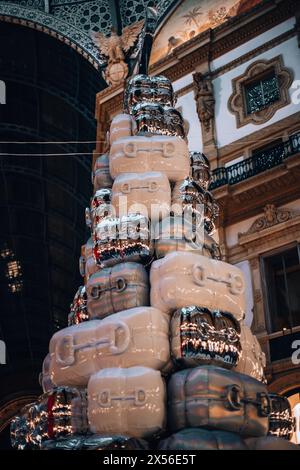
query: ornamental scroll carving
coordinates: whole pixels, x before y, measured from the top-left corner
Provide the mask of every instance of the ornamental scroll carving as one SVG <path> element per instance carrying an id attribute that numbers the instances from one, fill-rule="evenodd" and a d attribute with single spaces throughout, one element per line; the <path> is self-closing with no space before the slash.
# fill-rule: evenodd
<path id="1" fill-rule="evenodd" d="M 258 125 L 265 123 L 273 117 L 277 110 L 289 104 L 290 102 L 289 89 L 293 81 L 293 72 L 284 67 L 282 55 L 280 55 L 269 60 L 259 60 L 254 62 L 246 69 L 244 74 L 239 76 L 232 81 L 233 92 L 228 101 L 228 108 L 231 113 L 235 115 L 238 128 L 250 123 Z M 245 87 L 248 83 L 261 77 L 271 71 L 274 71 L 278 81 L 280 96 L 279 100 L 275 101 L 268 106 L 256 112 L 247 114 L 246 104 Z"/>
<path id="2" fill-rule="evenodd" d="M 264 215 L 258 218 L 254 221 L 249 229 L 246 233 L 248 235 L 265 229 L 273 226 L 280 223 L 285 222 L 293 218 L 294 214 L 291 210 L 286 209 L 276 208 L 274 204 L 267 204 L 264 208 Z M 238 235 L 245 235 L 245 233 Z"/>

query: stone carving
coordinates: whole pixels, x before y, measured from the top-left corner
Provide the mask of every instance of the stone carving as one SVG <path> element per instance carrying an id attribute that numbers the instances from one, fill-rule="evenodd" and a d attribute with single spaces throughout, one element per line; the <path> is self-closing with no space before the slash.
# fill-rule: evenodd
<path id="1" fill-rule="evenodd" d="M 194 83 L 195 87 L 195 97 L 197 108 L 197 112 L 200 120 L 204 127 L 206 132 L 208 132 L 212 129 L 214 125 L 215 107 L 215 103 L 212 80 L 208 77 L 205 77 L 202 73 L 196 72 L 193 76 Z"/>
<path id="2" fill-rule="evenodd" d="M 102 32 L 91 32 L 91 37 L 94 43 L 99 49 L 102 54 L 108 58 L 108 65 L 104 73 L 104 78 L 109 85 L 119 85 L 127 78 L 128 72 L 128 67 L 125 61 L 125 54 L 135 43 L 144 25 L 144 21 L 142 20 L 123 29 L 121 37 L 118 35 L 114 28 L 111 29 L 111 34 L 108 38 Z"/>
<path id="3" fill-rule="evenodd" d="M 250 228 L 247 232 L 247 234 L 251 234 L 265 229 L 275 225 L 279 223 L 285 222 L 291 219 L 293 216 L 293 212 L 287 209 L 276 208 L 274 204 L 267 204 L 264 208 L 264 215 L 256 219 L 253 223 Z M 240 236 L 245 234 L 239 234 Z"/>
<path id="4" fill-rule="evenodd" d="M 259 125 L 265 123 L 273 117 L 277 110 L 285 106 L 290 103 L 289 89 L 293 81 L 293 72 L 284 67 L 282 55 L 281 55 L 268 60 L 259 60 L 254 62 L 247 67 L 244 74 L 233 79 L 232 84 L 233 92 L 228 101 L 228 108 L 231 113 L 235 115 L 238 128 L 250 123 Z M 274 71 L 278 80 L 280 95 L 279 99 L 268 106 L 256 112 L 248 114 L 246 109 L 245 100 L 245 87 L 249 82 L 271 71 Z"/>
<path id="5" fill-rule="evenodd" d="M 217 152 L 215 138 L 215 101 L 212 81 L 210 75 L 205 75 L 199 72 L 193 73 L 194 93 L 198 116 L 201 124 L 203 141 L 203 152 L 208 156 L 215 156 Z"/>

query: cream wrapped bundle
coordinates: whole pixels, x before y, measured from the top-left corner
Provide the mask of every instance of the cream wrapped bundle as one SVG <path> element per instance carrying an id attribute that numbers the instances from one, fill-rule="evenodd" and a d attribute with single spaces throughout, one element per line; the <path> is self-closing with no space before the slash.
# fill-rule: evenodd
<path id="1" fill-rule="evenodd" d="M 165 404 L 166 398 L 165 384 L 161 376 L 160 372 L 144 367 L 133 367 L 125 369 L 113 368 L 107 368 L 93 375 L 90 380 L 88 386 L 88 417 L 91 431 L 95 433 L 104 434 L 123 434 L 138 438 L 147 438 L 159 433 L 165 428 L 166 416 Z"/>
<path id="2" fill-rule="evenodd" d="M 238 268 L 227 263 L 218 260 L 210 259 L 202 255 L 196 254 L 192 252 L 174 252 L 167 255 L 163 258 L 154 262 L 151 267 L 150 278 L 151 287 L 150 300 L 153 307 L 158 308 L 162 311 L 170 314 L 175 310 L 190 305 L 205 307 L 211 310 L 219 310 L 229 312 L 239 321 L 244 318 L 246 306 L 245 301 L 245 281 L 242 271 Z"/>
<path id="3" fill-rule="evenodd" d="M 51 380 L 57 385 L 86 386 L 91 375 L 100 370 L 109 367 L 130 367 L 142 365 L 158 370 L 166 370 L 170 367 L 169 319 L 167 315 L 152 307 L 138 307 L 111 315 L 101 320 L 93 320 L 63 329 L 54 334 L 50 342 L 49 350 L 51 355 L 50 372 Z"/>
<path id="4" fill-rule="evenodd" d="M 146 173 L 135 173 L 121 174 L 115 179 L 112 190 L 113 191 L 112 204 L 116 212 L 117 217 L 127 214 L 133 214 L 140 213 L 150 217 L 152 223 L 160 219 L 169 215 L 171 208 L 171 192 L 169 180 L 165 174 L 160 172 L 148 172 Z"/>

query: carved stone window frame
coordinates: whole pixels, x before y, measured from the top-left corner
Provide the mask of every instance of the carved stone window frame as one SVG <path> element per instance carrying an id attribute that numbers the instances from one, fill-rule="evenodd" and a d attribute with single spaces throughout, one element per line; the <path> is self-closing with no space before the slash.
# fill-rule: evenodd
<path id="1" fill-rule="evenodd" d="M 290 101 L 289 89 L 293 82 L 294 77 L 293 72 L 284 66 L 282 55 L 279 55 L 269 60 L 265 60 L 261 59 L 250 64 L 245 71 L 245 73 L 233 79 L 232 84 L 233 92 L 228 101 L 228 108 L 231 113 L 235 115 L 236 119 L 237 128 L 250 124 L 260 125 L 270 120 L 279 109 L 290 104 L 291 100 Z M 268 106 L 254 113 L 247 113 L 246 94 L 245 88 L 247 84 L 268 74 L 270 71 L 274 71 L 278 81 L 280 95 L 280 99 L 274 102 Z"/>

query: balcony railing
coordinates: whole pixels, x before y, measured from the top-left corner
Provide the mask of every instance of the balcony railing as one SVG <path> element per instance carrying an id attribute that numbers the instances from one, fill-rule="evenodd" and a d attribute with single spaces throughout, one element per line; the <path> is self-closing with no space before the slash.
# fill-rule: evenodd
<path id="1" fill-rule="evenodd" d="M 221 186 L 229 184 L 232 185 L 254 176 L 281 164 L 284 160 L 290 156 L 300 152 L 300 133 L 291 136 L 287 142 L 283 142 L 271 148 L 259 152 L 254 155 L 253 156 L 242 161 L 227 167 L 220 167 L 212 172 L 212 179 L 210 187 L 210 190 L 215 189 Z"/>

